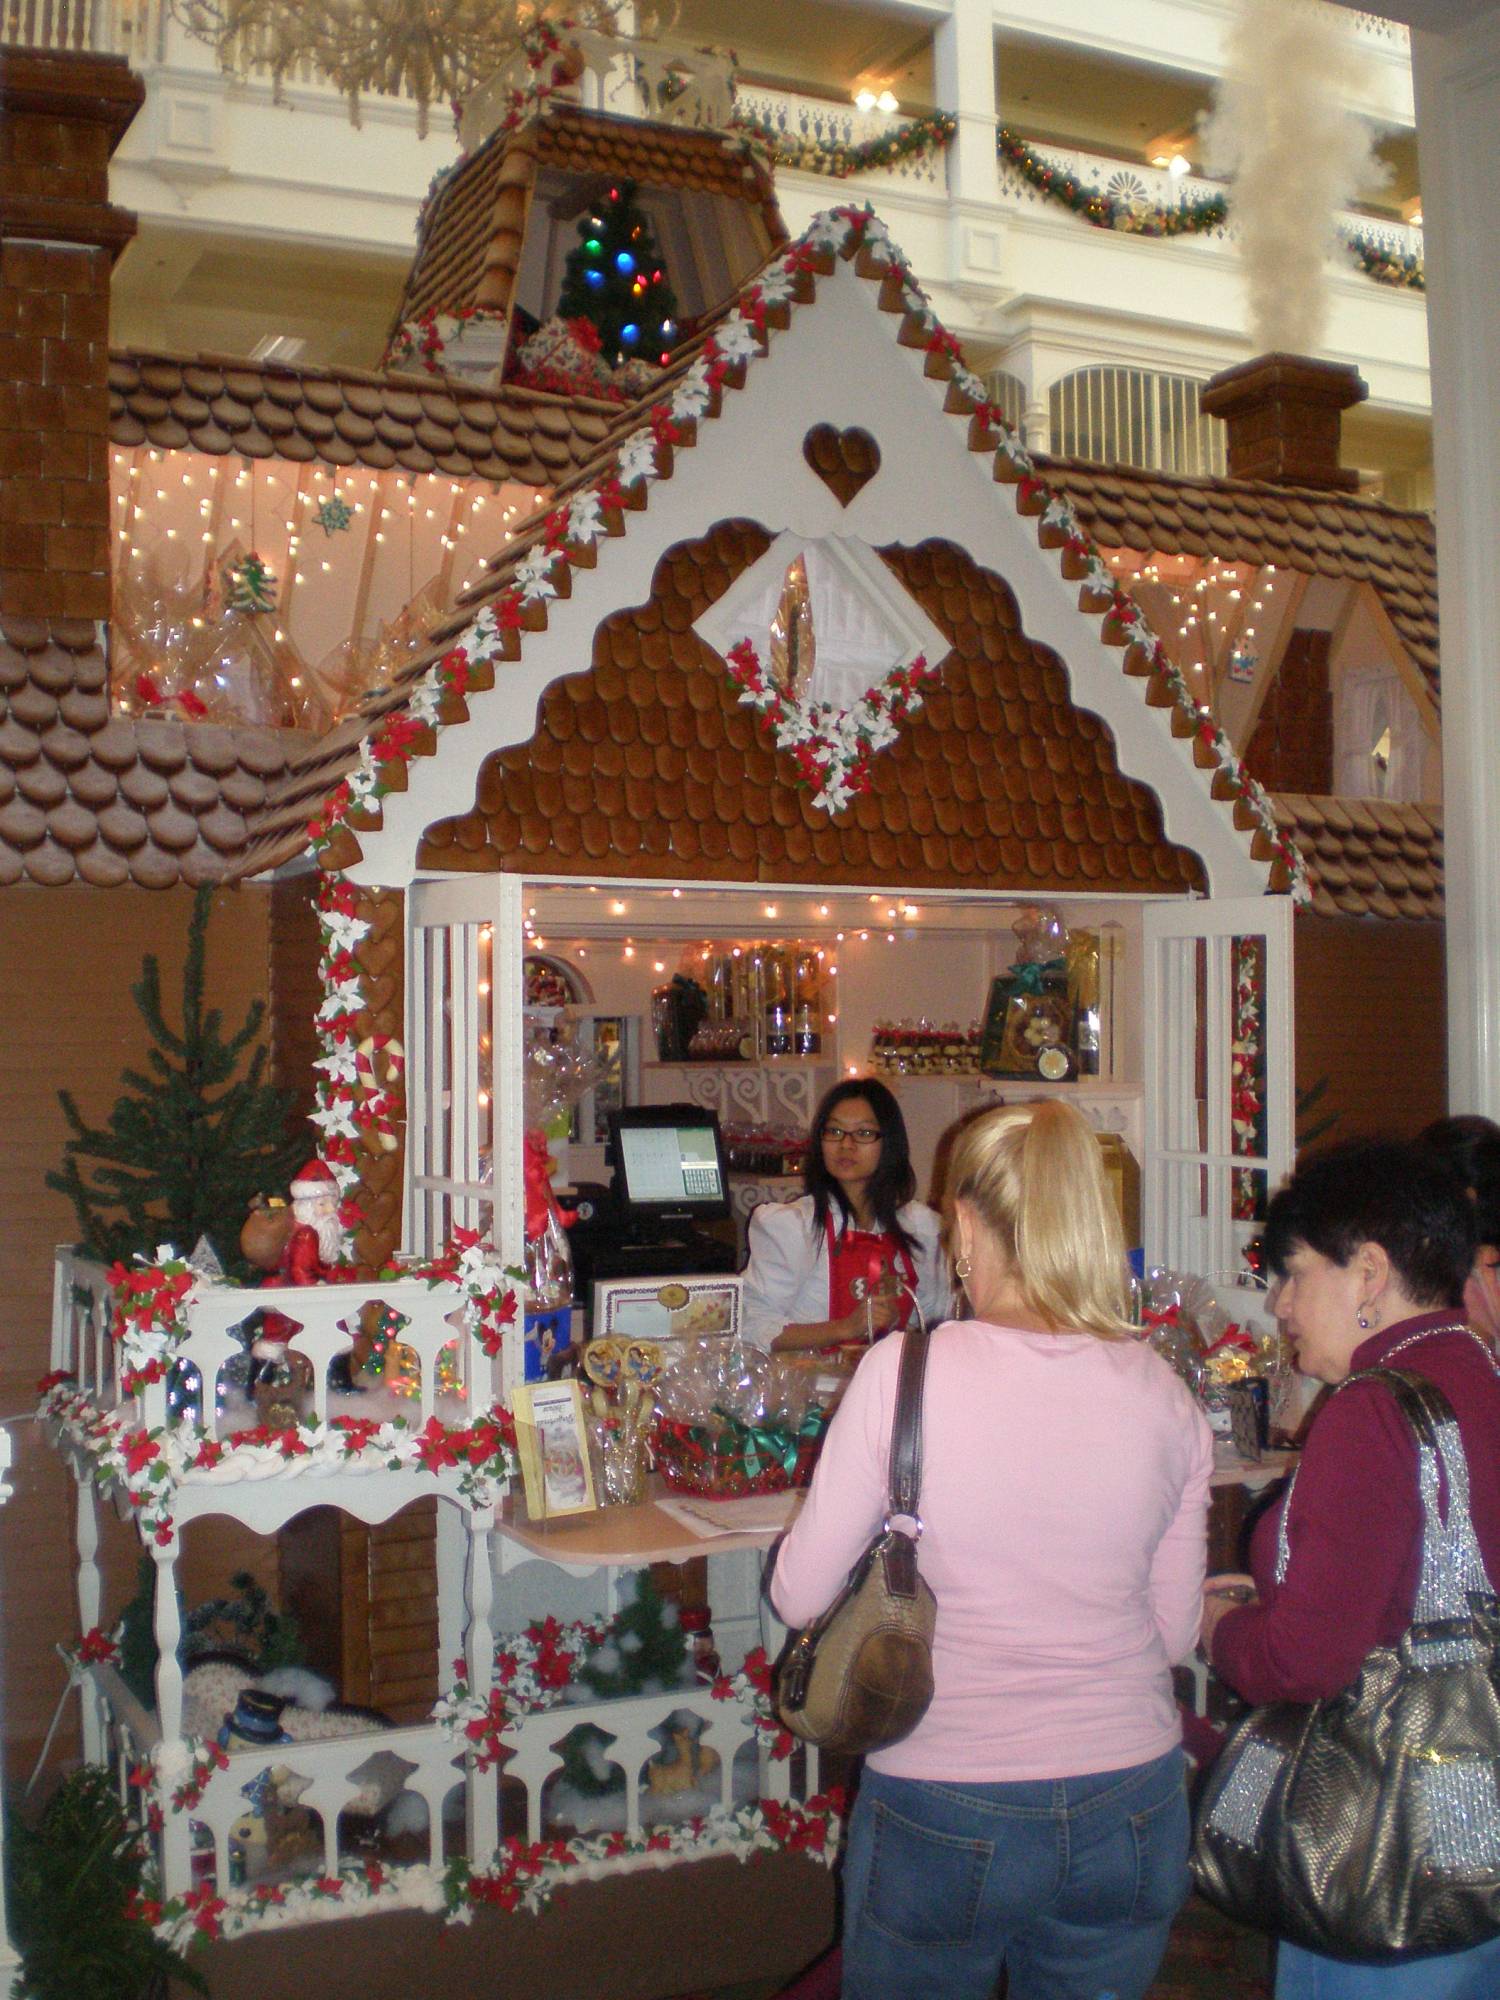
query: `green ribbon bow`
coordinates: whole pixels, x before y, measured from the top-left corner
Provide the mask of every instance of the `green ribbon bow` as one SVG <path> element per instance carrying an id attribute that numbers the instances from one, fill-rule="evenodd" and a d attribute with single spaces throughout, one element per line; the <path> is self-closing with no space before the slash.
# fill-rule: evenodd
<path id="1" fill-rule="evenodd" d="M 1047 961 L 1029 961 L 1012 967 L 1010 975 L 1013 981 L 1013 992 L 1018 994 L 1040 995 L 1044 990 L 1048 976 L 1066 971 L 1065 959 L 1060 957 Z"/>
<path id="2" fill-rule="evenodd" d="M 759 1475 L 763 1460 L 777 1465 L 789 1476 L 795 1471 L 801 1443 L 804 1439 L 815 1440 L 821 1435 L 826 1420 L 821 1409 L 810 1409 L 795 1432 L 786 1422 L 749 1424 L 720 1406 L 714 1406 L 713 1414 L 723 1420 L 724 1428 L 716 1433 L 695 1432 L 694 1436 L 713 1454 L 721 1456 L 742 1455 L 747 1476 L 753 1479 Z"/>

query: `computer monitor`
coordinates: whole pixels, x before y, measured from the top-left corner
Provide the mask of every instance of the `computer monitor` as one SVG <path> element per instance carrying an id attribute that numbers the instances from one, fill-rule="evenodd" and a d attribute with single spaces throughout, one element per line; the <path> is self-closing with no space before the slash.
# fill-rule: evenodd
<path id="1" fill-rule="evenodd" d="M 609 1113 L 609 1148 L 614 1170 L 613 1185 L 618 1205 L 640 1222 L 701 1221 L 729 1214 L 729 1192 L 724 1152 L 716 1113 L 684 1103 L 614 1110 Z"/>

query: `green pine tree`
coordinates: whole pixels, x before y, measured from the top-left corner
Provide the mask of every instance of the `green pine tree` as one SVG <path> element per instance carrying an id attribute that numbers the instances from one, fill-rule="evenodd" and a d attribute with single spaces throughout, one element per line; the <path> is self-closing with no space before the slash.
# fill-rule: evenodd
<path id="1" fill-rule="evenodd" d="M 288 1128 L 293 1094 L 263 1081 L 268 1050 L 255 1046 L 242 1075 L 235 1075 L 261 1031 L 264 1003 L 254 1002 L 239 1029 L 225 1037 L 220 1009 L 204 1010 L 205 945 L 212 891 L 199 890 L 188 929 L 179 1033 L 169 1025 L 163 1012 L 159 964 L 148 954 L 131 994 L 150 1034 L 149 1074 L 130 1068 L 121 1073 L 125 1090 L 102 1127 L 89 1125 L 66 1090 L 59 1097 L 70 1128 L 63 1168 L 46 1175 L 47 1185 L 67 1196 L 75 1209 L 82 1252 L 108 1264 L 170 1241 L 184 1256 L 207 1234 L 227 1271 L 245 1273 L 237 1248 L 240 1229 L 253 1195 L 283 1188 L 305 1158 L 310 1144 L 304 1127 Z"/>
<path id="2" fill-rule="evenodd" d="M 651 1685 L 669 1689 L 681 1683 L 688 1645 L 674 1604 L 669 1607 L 653 1583 L 648 1570 L 637 1574 L 635 1598 L 618 1612 L 605 1642 L 579 1670 L 579 1680 L 600 1700 L 638 1694 Z"/>
<path id="3" fill-rule="evenodd" d="M 30 2000 L 166 2000 L 169 1987 L 207 1994 L 204 1977 L 132 1910 L 134 1898 L 149 1892 L 143 1844 L 119 1802 L 112 1772 L 106 1766 L 85 1766 L 66 1776 L 35 1824 L 7 1812 L 6 1835 L 11 1927 L 23 1961 L 16 1993 Z"/>
<path id="4" fill-rule="evenodd" d="M 605 197 L 578 221 L 579 243 L 568 255 L 557 313 L 565 319 L 584 318 L 599 331 L 604 359 L 612 365 L 638 357 L 657 363 L 664 361 L 677 336 L 675 299 L 647 217 L 635 198 L 635 183 L 621 182 L 610 187 Z"/>

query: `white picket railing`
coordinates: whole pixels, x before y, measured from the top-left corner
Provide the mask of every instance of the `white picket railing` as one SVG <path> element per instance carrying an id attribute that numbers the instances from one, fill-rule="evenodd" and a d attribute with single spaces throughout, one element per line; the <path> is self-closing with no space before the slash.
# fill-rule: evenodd
<path id="1" fill-rule="evenodd" d="M 289 1364 L 300 1356 L 307 1364 L 311 1413 L 324 1425 L 330 1416 L 330 1368 L 354 1344 L 365 1309 L 384 1304 L 404 1320 L 394 1338 L 414 1356 L 399 1413 L 413 1431 L 435 1415 L 451 1423 L 490 1406 L 500 1395 L 499 1363 L 461 1323 L 461 1302 L 454 1287 L 408 1278 L 371 1283 L 318 1285 L 265 1291 L 201 1280 L 184 1311 L 188 1332 L 172 1351 L 169 1375 L 138 1390 L 138 1422 L 149 1430 L 198 1420 L 220 1435 L 254 1423 L 243 1388 L 232 1392 L 225 1370 L 246 1353 L 251 1336 L 245 1324 L 253 1315 L 273 1310 L 295 1324 L 287 1349 Z M 51 1366 L 71 1374 L 93 1402 L 111 1411 L 125 1402 L 111 1333 L 112 1295 L 103 1267 L 60 1249 L 55 1262 Z M 439 1386 L 440 1360 L 451 1350 L 454 1386 Z"/>

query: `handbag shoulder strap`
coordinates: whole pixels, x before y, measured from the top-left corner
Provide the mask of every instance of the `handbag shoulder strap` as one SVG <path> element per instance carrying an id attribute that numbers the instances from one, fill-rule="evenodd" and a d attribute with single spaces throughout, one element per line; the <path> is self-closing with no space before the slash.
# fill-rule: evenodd
<path id="1" fill-rule="evenodd" d="M 1418 1623 L 1469 1617 L 1469 1593 L 1495 1594 L 1471 1522 L 1467 1463 L 1457 1422 L 1449 1400 L 1432 1381 L 1403 1369 L 1371 1368 L 1347 1377 L 1332 1393 L 1337 1394 L 1357 1382 L 1380 1379 L 1389 1387 L 1410 1429 L 1418 1456 L 1419 1492 L 1423 1510 L 1422 1567 L 1412 1618 Z M 1290 1559 L 1289 1524 L 1296 1472 L 1288 1484 L 1278 1523 L 1275 1576 L 1278 1586 L 1285 1581 Z M 1446 1523 L 1440 1512 L 1440 1469 L 1450 1497 Z"/>
<path id="2" fill-rule="evenodd" d="M 1423 1512 L 1423 1545 L 1421 1575 L 1412 1618 L 1418 1623 L 1467 1618 L 1470 1614 L 1469 1593 L 1495 1594 L 1472 1524 L 1467 1461 L 1456 1417 L 1448 1398 L 1433 1382 L 1407 1370 L 1382 1368 L 1362 1372 L 1386 1380 L 1413 1434 L 1419 1461 L 1419 1483 Z M 1446 1523 L 1441 1515 L 1439 1468 L 1447 1488 L 1448 1507 Z"/>
<path id="3" fill-rule="evenodd" d="M 889 1516 L 904 1516 L 918 1521 L 922 1465 L 922 1413 L 929 1331 L 918 1312 L 914 1325 L 905 1332 L 891 1436 L 888 1482 Z"/>

